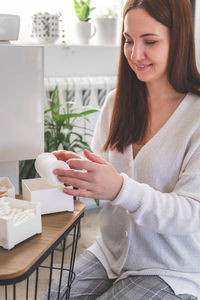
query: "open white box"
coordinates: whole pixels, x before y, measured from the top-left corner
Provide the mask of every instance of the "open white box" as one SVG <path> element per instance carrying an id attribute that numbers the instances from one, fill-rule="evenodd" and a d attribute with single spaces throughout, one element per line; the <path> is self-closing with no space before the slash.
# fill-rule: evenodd
<path id="1" fill-rule="evenodd" d="M 6 194 L 7 194 L 6 196 L 10 197 L 15 198 L 15 188 L 14 186 L 10 181 L 8 177 L 0 177 L 0 188 L 3 187 L 5 187 L 7 191 Z"/>
<path id="2" fill-rule="evenodd" d="M 41 207 L 41 214 L 46 214 L 59 212 L 66 211 L 73 211 L 74 209 L 74 202 L 73 197 L 63 193 L 63 185 L 56 186 L 52 186 L 47 183 L 43 178 L 37 178 L 33 179 L 26 179 L 22 180 L 22 189 L 23 199 L 26 200 L 40 203 Z"/>
<path id="3" fill-rule="evenodd" d="M 41 233 L 42 228 L 41 221 L 41 216 L 40 205 L 37 203 L 32 203 L 25 201 L 16 199 L 9 197 L 0 198 L 0 203 L 2 204 L 4 201 L 12 212 L 20 209 L 24 215 L 20 221 L 18 215 L 18 221 L 14 220 L 13 216 L 3 215 L 1 212 L 0 219 L 0 246 L 9 250 L 17 244 L 34 235 Z M 27 210 L 32 211 L 32 214 L 30 215 Z M 1 209 L 3 206 L 1 204 Z"/>

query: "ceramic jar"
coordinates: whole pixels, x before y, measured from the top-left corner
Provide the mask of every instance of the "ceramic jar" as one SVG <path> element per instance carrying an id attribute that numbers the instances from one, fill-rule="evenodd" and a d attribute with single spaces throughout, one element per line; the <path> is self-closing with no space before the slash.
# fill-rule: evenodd
<path id="1" fill-rule="evenodd" d="M 55 43 L 59 37 L 59 15 L 55 14 L 43 13 L 40 13 L 33 15 L 32 20 L 33 18 L 32 31 L 32 37 L 39 43 Z"/>

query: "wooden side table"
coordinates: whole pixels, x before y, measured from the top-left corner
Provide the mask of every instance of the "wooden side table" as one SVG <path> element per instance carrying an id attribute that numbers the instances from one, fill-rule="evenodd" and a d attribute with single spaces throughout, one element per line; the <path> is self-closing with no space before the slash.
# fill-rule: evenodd
<path id="1" fill-rule="evenodd" d="M 48 281 L 48 299 L 50 299 L 51 286 L 52 280 L 52 272 L 56 269 L 60 276 L 60 284 L 61 285 L 63 271 L 68 272 L 68 278 L 66 285 L 65 298 L 61 299 L 69 299 L 70 287 L 75 275 L 73 271 L 77 245 L 78 238 L 80 230 L 80 221 L 84 214 L 85 206 L 81 201 L 75 200 L 73 212 L 64 212 L 47 215 L 42 216 L 42 233 L 32 237 L 19 244 L 9 251 L 2 248 L 0 248 L 0 300 L 6 300 L 17 299 L 23 300 L 22 296 L 20 291 L 20 299 L 17 293 L 17 283 L 24 281 L 25 282 L 24 287 L 24 298 L 28 300 L 34 300 L 38 299 L 38 287 L 40 282 L 39 275 L 40 268 L 44 268 L 48 269 L 49 276 Z M 54 250 L 58 248 L 61 253 L 61 261 L 59 265 L 54 263 Z M 70 255 L 68 255 L 68 268 L 65 267 L 66 261 L 65 257 L 68 240 L 71 235 L 70 248 Z M 34 291 L 32 296 L 30 296 L 30 284 L 29 280 L 30 276 L 33 277 L 33 273 L 35 273 Z M 42 263 L 48 258 L 49 262 L 49 266 L 43 266 Z M 60 299 L 60 285 L 59 286 L 57 299 Z"/>

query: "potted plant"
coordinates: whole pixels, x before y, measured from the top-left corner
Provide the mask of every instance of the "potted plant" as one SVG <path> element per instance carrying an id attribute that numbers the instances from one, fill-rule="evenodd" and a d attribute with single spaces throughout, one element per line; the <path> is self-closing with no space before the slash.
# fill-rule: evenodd
<path id="1" fill-rule="evenodd" d="M 45 111 L 45 152 L 51 152 L 60 148 L 65 150 L 72 151 L 77 153 L 85 149 L 91 150 L 89 145 L 86 140 L 86 136 L 92 136 L 92 131 L 86 126 L 80 126 L 80 120 L 85 119 L 86 123 L 90 121 L 85 117 L 98 111 L 97 109 L 92 109 L 88 107 L 74 107 L 72 102 L 67 101 L 64 105 L 60 103 L 58 89 L 57 85 L 53 92 L 50 103 L 50 108 Z M 84 135 L 80 134 L 82 129 L 84 131 Z M 79 112 L 81 108 L 82 112 Z M 62 113 L 59 111 L 62 110 Z"/>
<path id="2" fill-rule="evenodd" d="M 87 141 L 87 137 L 92 135 L 92 131 L 87 126 L 88 120 L 87 116 L 96 112 L 99 110 L 88 107 L 74 107 L 71 102 L 66 101 L 64 105 L 60 103 L 59 95 L 58 91 L 58 87 L 56 86 L 52 94 L 50 101 L 50 108 L 44 111 L 44 131 L 45 152 L 50 152 L 54 151 L 58 149 L 62 149 L 78 153 L 85 149 L 91 150 L 89 145 Z M 25 160 L 20 162 L 20 168 L 19 170 L 20 184 L 22 179 L 25 179 L 39 177 L 35 169 L 35 160 Z M 79 124 L 82 119 L 86 125 L 82 126 Z M 80 134 L 82 130 L 85 134 Z M 95 200 L 97 204 L 98 206 L 98 200 Z M 69 93 L 68 89 L 66 93 Z"/>
<path id="3" fill-rule="evenodd" d="M 117 32 L 119 15 L 118 10 L 115 6 L 114 8 L 108 8 L 104 11 L 97 13 L 94 19 L 95 19 L 95 25 L 97 33 L 96 34 L 96 43 L 102 45 L 116 45 L 117 43 Z"/>
<path id="4" fill-rule="evenodd" d="M 96 29 L 89 21 L 91 18 L 91 12 L 96 8 L 90 6 L 90 0 L 74 0 L 74 7 L 77 18 L 78 18 L 78 22 L 76 22 L 75 27 L 76 35 L 79 43 L 82 44 L 88 44 L 90 39 L 93 37 L 96 31 Z"/>
<path id="5" fill-rule="evenodd" d="M 52 43 L 56 42 L 59 37 L 59 23 L 61 14 L 49 14 L 48 12 L 42 13 L 41 12 L 34 14 L 32 17 L 32 33 L 31 37 L 35 39 L 37 42 L 42 43 Z"/>
<path id="6" fill-rule="evenodd" d="M 90 0 L 85 0 L 87 1 L 82 0 L 78 1 L 79 0 L 74 0 L 74 6 L 76 14 L 79 20 L 84 22 L 88 22 L 90 19 L 91 10 L 92 12 L 95 8 L 96 7 L 91 7 L 90 4 Z"/>

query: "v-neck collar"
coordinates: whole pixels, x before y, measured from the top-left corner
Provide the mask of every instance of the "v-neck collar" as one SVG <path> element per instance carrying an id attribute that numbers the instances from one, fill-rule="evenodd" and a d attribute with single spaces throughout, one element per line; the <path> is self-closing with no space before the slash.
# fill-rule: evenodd
<path id="1" fill-rule="evenodd" d="M 132 156 L 132 160 L 135 161 L 138 159 L 138 155 L 140 157 L 145 150 L 146 149 L 160 137 L 167 129 L 173 121 L 177 119 L 178 114 L 181 113 L 182 109 L 184 108 L 184 104 L 190 93 L 187 93 L 175 110 L 172 114 L 159 130 L 153 135 L 151 139 L 146 142 L 139 151 L 135 157 L 133 157 L 133 153 L 132 144 L 130 145 L 131 149 Z"/>

